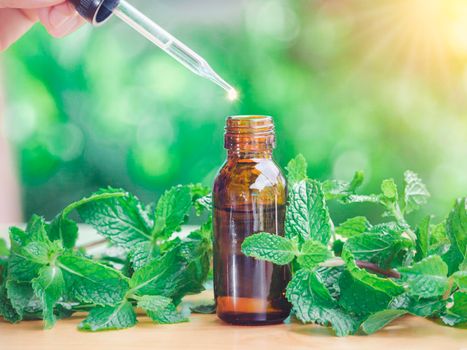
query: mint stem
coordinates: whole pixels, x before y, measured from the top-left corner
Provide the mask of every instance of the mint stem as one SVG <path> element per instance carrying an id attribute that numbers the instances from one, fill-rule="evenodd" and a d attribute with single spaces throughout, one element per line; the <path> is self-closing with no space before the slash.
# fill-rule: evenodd
<path id="1" fill-rule="evenodd" d="M 400 273 L 394 270 L 390 269 L 384 269 L 373 263 L 365 261 L 357 260 L 355 262 L 358 267 L 392 278 L 398 279 L 401 277 Z M 339 257 L 335 257 L 324 262 L 319 265 L 325 267 L 335 267 L 345 265 L 345 263 L 343 259 Z"/>

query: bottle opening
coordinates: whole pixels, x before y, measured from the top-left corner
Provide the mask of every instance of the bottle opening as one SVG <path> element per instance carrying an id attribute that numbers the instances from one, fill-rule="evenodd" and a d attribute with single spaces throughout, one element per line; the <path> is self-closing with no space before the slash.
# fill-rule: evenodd
<path id="1" fill-rule="evenodd" d="M 272 149 L 275 145 L 275 134 L 273 118 L 269 116 L 255 115 L 239 115 L 237 116 L 232 116 L 227 118 L 225 132 L 225 148 L 231 150 L 240 150 L 252 151 L 264 149 Z"/>

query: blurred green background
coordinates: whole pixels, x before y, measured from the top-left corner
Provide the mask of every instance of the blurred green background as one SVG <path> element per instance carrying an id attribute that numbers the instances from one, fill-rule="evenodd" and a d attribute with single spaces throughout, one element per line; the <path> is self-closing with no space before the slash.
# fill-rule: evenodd
<path id="1" fill-rule="evenodd" d="M 50 218 L 68 203 L 104 186 L 124 187 L 149 202 L 169 186 L 180 183 L 201 182 L 210 185 L 225 156 L 222 146 L 224 118 L 233 114 L 267 114 L 275 117 L 278 141 L 275 158 L 283 166 L 297 153 L 303 153 L 309 161 L 309 175 L 319 179 L 334 178 L 347 179 L 359 168 L 366 173 L 365 191 L 377 191 L 382 178 L 393 177 L 401 184 L 404 169 L 413 169 L 425 179 L 432 197 L 424 213 L 446 214 L 455 197 L 467 194 L 467 2 L 463 0 L 333 0 L 323 1 L 279 0 L 162 0 L 152 2 L 132 0 L 134 4 L 205 57 L 217 71 L 240 90 L 240 101 L 229 103 L 220 88 L 192 74 L 116 18 L 97 30 L 87 26 L 65 39 L 53 39 L 38 25 L 2 56 L 6 78 L 7 107 L 6 130 L 17 154 L 24 197 L 25 217 L 37 212 Z M 372 209 L 358 206 L 335 213 L 338 221 L 351 214 L 365 210 L 370 218 L 378 213 Z"/>

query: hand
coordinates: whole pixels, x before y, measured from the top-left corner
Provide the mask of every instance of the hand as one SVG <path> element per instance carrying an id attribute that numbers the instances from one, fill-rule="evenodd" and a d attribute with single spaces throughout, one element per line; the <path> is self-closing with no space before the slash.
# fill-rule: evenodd
<path id="1" fill-rule="evenodd" d="M 30 29 L 32 25 L 38 21 L 42 23 L 50 34 L 55 37 L 62 37 L 74 31 L 84 23 L 84 19 L 81 18 L 72 5 L 64 0 L 0 0 L 0 51 L 6 50 L 9 46 L 17 40 L 26 32 Z"/>

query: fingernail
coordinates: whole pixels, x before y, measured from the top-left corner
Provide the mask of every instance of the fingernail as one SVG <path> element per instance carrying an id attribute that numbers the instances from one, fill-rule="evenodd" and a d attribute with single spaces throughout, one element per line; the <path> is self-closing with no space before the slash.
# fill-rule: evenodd
<path id="1" fill-rule="evenodd" d="M 77 26 L 80 21 L 80 17 L 78 16 L 72 16 L 74 17 L 69 17 L 58 27 L 55 29 L 61 34 L 67 34 L 70 30 L 76 26 Z"/>
<path id="2" fill-rule="evenodd" d="M 56 6 L 50 10 L 49 17 L 50 24 L 55 28 L 57 28 L 57 29 L 65 23 L 69 18 L 69 12 L 68 12 L 66 7 L 60 6 Z"/>

